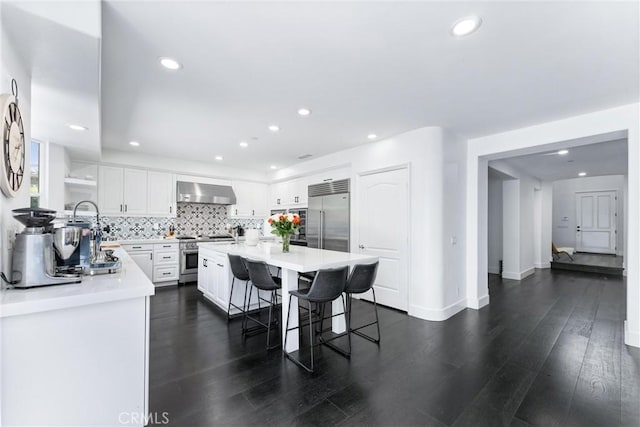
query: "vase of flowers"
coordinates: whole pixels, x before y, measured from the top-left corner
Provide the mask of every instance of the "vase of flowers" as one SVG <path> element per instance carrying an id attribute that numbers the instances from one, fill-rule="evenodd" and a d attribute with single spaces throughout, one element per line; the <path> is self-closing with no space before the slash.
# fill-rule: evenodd
<path id="1" fill-rule="evenodd" d="M 290 213 L 288 214 L 275 214 L 268 218 L 268 223 L 272 226 L 271 234 L 273 234 L 281 237 L 283 245 L 281 250 L 286 253 L 290 251 L 290 239 L 293 234 L 297 235 L 299 232 L 300 219 L 299 215 Z"/>

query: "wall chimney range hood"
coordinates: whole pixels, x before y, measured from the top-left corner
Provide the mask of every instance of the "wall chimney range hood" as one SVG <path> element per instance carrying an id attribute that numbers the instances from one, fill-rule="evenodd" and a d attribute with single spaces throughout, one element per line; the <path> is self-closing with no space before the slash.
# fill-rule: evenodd
<path id="1" fill-rule="evenodd" d="M 177 181 L 177 202 L 194 203 L 210 204 L 229 205 L 236 204 L 236 197 L 231 186 L 206 184 L 191 182 Z"/>

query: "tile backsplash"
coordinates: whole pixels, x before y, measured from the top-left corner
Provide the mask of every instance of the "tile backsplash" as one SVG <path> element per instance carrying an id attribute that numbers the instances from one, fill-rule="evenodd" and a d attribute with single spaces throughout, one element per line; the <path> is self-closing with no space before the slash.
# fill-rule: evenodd
<path id="1" fill-rule="evenodd" d="M 175 218 L 161 217 L 138 217 L 104 216 L 100 218 L 102 224 L 108 224 L 112 230 L 104 236 L 114 240 L 145 239 L 158 238 L 164 236 L 172 224 L 175 228 L 177 235 L 209 235 L 224 234 L 226 225 L 230 224 L 235 227 L 239 225 L 246 229 L 254 228 L 262 231 L 264 219 L 228 219 L 227 206 L 190 203 L 177 203 L 177 214 Z M 78 217 L 88 222 L 92 222 L 95 217 Z M 158 230 L 154 229 L 154 224 L 158 224 Z"/>

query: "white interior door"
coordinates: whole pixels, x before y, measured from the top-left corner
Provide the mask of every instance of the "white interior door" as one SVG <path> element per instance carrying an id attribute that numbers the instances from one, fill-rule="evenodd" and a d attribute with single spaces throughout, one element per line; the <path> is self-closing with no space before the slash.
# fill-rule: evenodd
<path id="1" fill-rule="evenodd" d="M 616 254 L 616 237 L 617 215 L 616 206 L 617 202 L 616 191 L 603 191 L 599 192 L 586 192 L 576 193 L 576 250 L 584 252 Z"/>
<path id="2" fill-rule="evenodd" d="M 404 311 L 408 310 L 408 247 L 409 227 L 408 168 L 393 170 L 359 176 L 357 197 L 358 203 L 356 228 L 358 238 L 357 243 L 360 253 L 379 256 L 379 265 L 375 288 L 378 303 Z M 371 300 L 370 292 L 362 297 Z"/>

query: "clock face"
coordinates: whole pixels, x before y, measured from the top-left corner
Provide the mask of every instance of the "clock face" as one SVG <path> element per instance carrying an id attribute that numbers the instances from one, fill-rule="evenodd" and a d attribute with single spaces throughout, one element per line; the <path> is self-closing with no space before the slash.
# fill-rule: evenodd
<path id="1" fill-rule="evenodd" d="M 0 186 L 3 192 L 6 196 L 13 197 L 19 190 L 24 180 L 25 162 L 25 147 L 24 128 L 22 118 L 17 103 L 13 97 L 8 97 L 2 108 L 3 114 L 0 125 L 1 129 L 3 158 L 2 161 L 3 170 L 0 179 Z"/>

